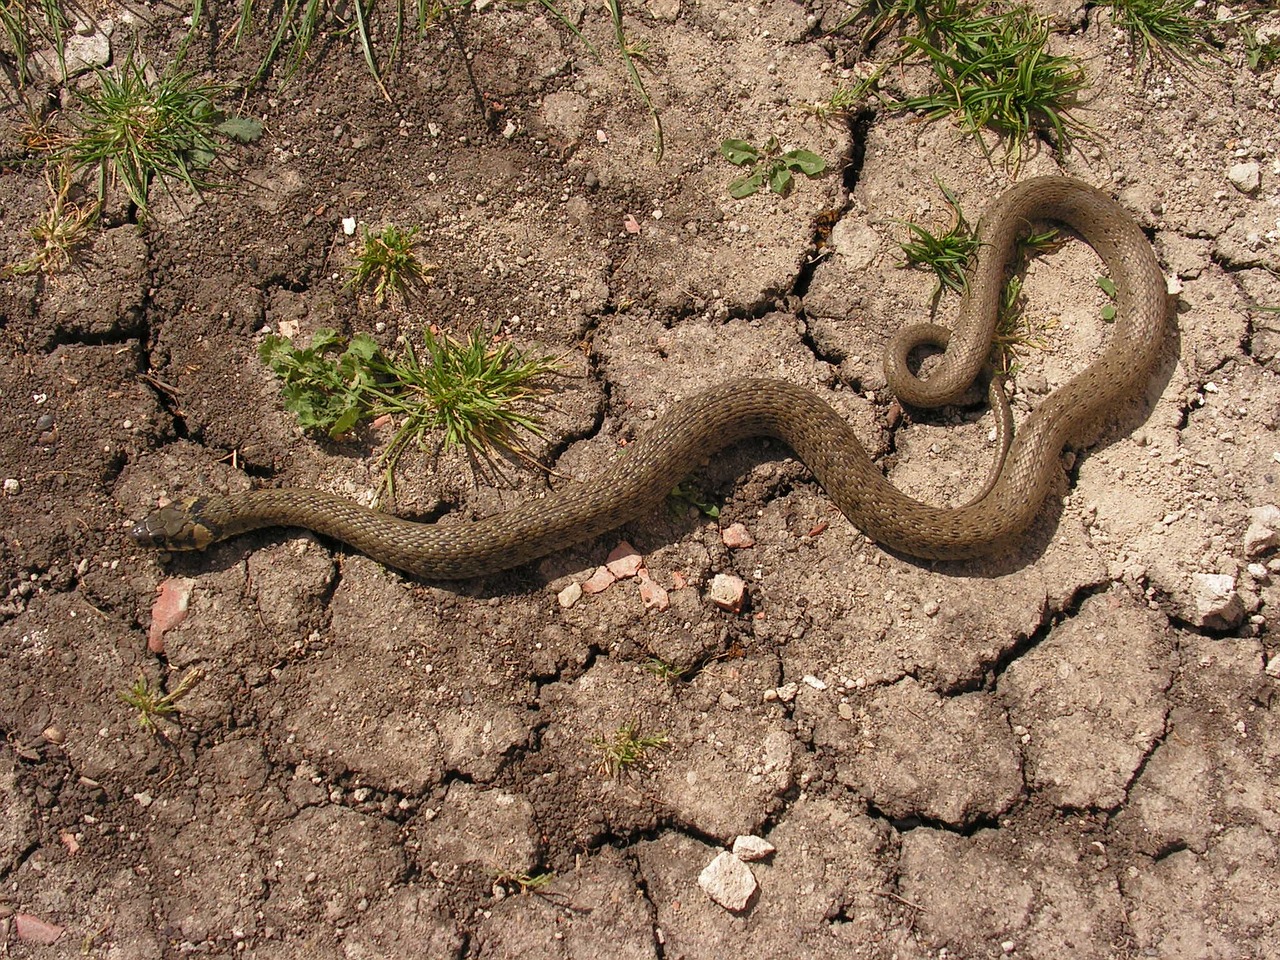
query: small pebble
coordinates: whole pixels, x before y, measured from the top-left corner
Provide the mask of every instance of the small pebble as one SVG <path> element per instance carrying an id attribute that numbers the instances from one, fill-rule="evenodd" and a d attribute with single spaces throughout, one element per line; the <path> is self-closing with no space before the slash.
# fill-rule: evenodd
<path id="1" fill-rule="evenodd" d="M 753 862 L 762 860 L 776 852 L 776 847 L 762 838 L 754 835 L 743 835 L 736 838 L 733 845 L 732 852 L 739 859 L 745 862 Z"/>
<path id="2" fill-rule="evenodd" d="M 605 565 L 611 574 L 618 579 L 624 579 L 635 576 L 643 565 L 643 558 L 637 550 L 628 541 L 622 541 L 609 555 L 606 559 Z"/>
<path id="3" fill-rule="evenodd" d="M 647 571 L 643 569 L 639 573 L 639 590 L 645 609 L 655 609 L 663 612 L 669 608 L 669 596 L 667 590 L 651 579 Z"/>
<path id="4" fill-rule="evenodd" d="M 580 600 L 583 594 L 583 588 L 581 584 L 573 582 L 557 593 L 557 600 L 560 606 L 564 609 L 569 609 Z"/>
<path id="5" fill-rule="evenodd" d="M 600 566 L 582 586 L 582 591 L 587 594 L 598 594 L 610 586 L 618 579 L 604 566 Z"/>
<path id="6" fill-rule="evenodd" d="M 1243 602 L 1236 588 L 1236 579 L 1230 575 L 1198 573 L 1192 576 L 1196 625 L 1213 629 L 1232 629 L 1242 621 L 1245 612 Z"/>
<path id="7" fill-rule="evenodd" d="M 1227 172 L 1227 179 L 1241 192 L 1248 195 L 1256 194 L 1260 188 L 1260 165 L 1256 162 L 1247 162 L 1233 165 Z"/>
<path id="8" fill-rule="evenodd" d="M 734 613 L 741 612 L 745 598 L 746 584 L 741 578 L 727 574 L 715 574 L 707 595 L 713 604 L 723 610 Z"/>

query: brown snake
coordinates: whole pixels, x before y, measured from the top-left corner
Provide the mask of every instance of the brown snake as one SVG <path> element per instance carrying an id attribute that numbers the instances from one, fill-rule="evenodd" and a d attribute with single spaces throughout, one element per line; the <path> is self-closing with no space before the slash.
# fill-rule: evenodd
<path id="1" fill-rule="evenodd" d="M 923 558 L 958 559 L 987 553 L 1025 530 L 1033 521 L 1059 471 L 1063 445 L 1096 427 L 1119 402 L 1144 388 L 1159 354 L 1167 321 L 1166 283 L 1149 243 L 1133 219 L 1106 194 L 1064 176 L 1026 180 L 996 198 L 978 227 L 982 251 L 953 331 L 928 323 L 903 328 L 890 341 L 884 365 L 889 384 L 904 403 L 934 407 L 956 401 L 977 376 L 991 351 L 1005 268 L 1032 220 L 1057 220 L 1075 229 L 1104 260 L 1116 289 L 1117 315 L 1108 343 L 1094 362 L 1051 394 L 1021 425 L 990 488 L 969 504 L 955 508 L 930 507 L 903 494 L 882 475 L 846 421 L 812 391 L 780 380 L 748 379 L 721 384 L 681 403 L 601 475 L 476 522 L 418 523 L 395 518 L 321 491 L 270 489 L 178 501 L 155 511 L 134 526 L 130 534 L 137 543 L 169 550 L 197 549 L 249 530 L 271 526 L 304 527 L 346 543 L 385 564 L 427 579 L 461 579 L 506 569 L 610 530 L 654 507 L 707 456 L 743 438 L 768 435 L 783 440 L 798 454 L 848 519 L 883 546 Z M 924 342 L 947 347 L 929 378 L 920 380 L 907 368 L 907 354 Z"/>

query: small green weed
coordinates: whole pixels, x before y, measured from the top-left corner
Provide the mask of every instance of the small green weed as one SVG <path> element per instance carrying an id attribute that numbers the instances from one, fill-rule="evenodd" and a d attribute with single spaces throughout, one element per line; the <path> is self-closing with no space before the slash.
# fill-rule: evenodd
<path id="1" fill-rule="evenodd" d="M 363 241 L 351 270 L 347 287 L 360 290 L 372 287 L 375 304 L 383 305 L 393 293 L 406 300 L 410 290 L 421 288 L 429 282 L 429 273 L 435 266 L 422 263 L 413 251 L 420 244 L 418 227 L 403 229 L 389 225 L 376 232 L 364 230 Z"/>
<path id="2" fill-rule="evenodd" d="M 279 4 L 268 6 L 268 17 L 275 21 L 266 51 L 252 80 L 253 85 L 259 84 L 282 56 L 285 61 L 284 80 L 289 79 L 300 66 L 316 38 L 327 33 L 356 35 L 368 70 L 384 96 L 389 98 L 382 82 L 370 21 L 376 6 L 376 0 L 348 5 L 337 0 L 283 0 Z M 446 0 L 414 0 L 412 14 L 420 33 L 447 15 Z M 234 38 L 237 46 L 255 31 L 253 0 L 239 0 L 240 14 Z M 401 2 L 396 5 L 394 25 L 390 31 L 393 51 L 398 48 L 404 33 L 408 3 Z"/>
<path id="3" fill-rule="evenodd" d="M 867 76 L 853 84 L 838 86 L 826 100 L 802 104 L 800 108 L 822 121 L 832 117 L 848 117 L 866 105 L 875 93 L 884 68 L 877 68 Z"/>
<path id="4" fill-rule="evenodd" d="M 109 181 L 118 181 L 140 212 L 146 209 L 150 186 L 158 180 L 168 188 L 168 180 L 177 180 L 196 192 L 213 186 L 203 173 L 215 158 L 219 145 L 215 137 L 223 118 L 213 103 L 223 88 L 198 83 L 191 73 L 164 74 L 153 82 L 147 79 L 144 66 L 130 56 L 116 74 L 100 70 L 98 90 L 76 90 L 80 111 L 71 118 L 80 133 L 62 152 L 76 170 L 97 168 L 99 198 L 104 198 Z"/>
<path id="5" fill-rule="evenodd" d="M 172 691 L 164 694 L 158 686 L 154 686 L 142 672 L 132 687 L 119 693 L 120 700 L 138 711 L 137 724 L 143 729 L 164 737 L 164 731 L 157 721 L 172 719 L 179 711 L 178 702 L 184 697 L 203 679 L 205 672 L 199 668 L 192 668 L 185 673 Z"/>
<path id="6" fill-rule="evenodd" d="M 100 207 L 100 203 L 80 204 L 68 199 L 73 183 L 69 170 L 65 165 L 55 168 L 46 167 L 45 176 L 50 195 L 49 202 L 41 218 L 31 230 L 31 236 L 39 245 L 35 254 L 0 271 L 0 275 L 26 275 L 39 272 L 50 276 L 71 265 L 73 252 L 87 241 L 90 229 L 96 220 Z"/>
<path id="7" fill-rule="evenodd" d="M 487 459 L 496 450 L 531 464 L 535 462 L 519 438 L 520 431 L 542 436 L 540 419 L 520 408 L 547 395 L 546 377 L 559 371 L 557 359 L 520 352 L 509 341 L 498 343 L 493 335 L 477 329 L 464 341 L 424 330 L 422 354 L 407 341 L 398 357 L 388 357 L 368 335 L 357 335 L 346 346 L 332 329 L 318 329 L 309 347 L 299 349 L 276 335 L 267 336 L 260 347 L 260 357 L 283 381 L 284 404 L 305 429 L 322 431 L 337 440 L 362 420 L 390 414 L 398 425 L 381 461 L 385 468 L 384 491 L 394 497 L 394 471 L 401 455 L 412 442 L 423 446 L 429 433 L 442 430 L 441 447 L 460 447 Z"/>
<path id="8" fill-rule="evenodd" d="M 602 776 L 619 776 L 624 769 L 641 761 L 650 750 L 666 747 L 670 741 L 666 733 L 646 736 L 641 735 L 638 721 L 632 720 L 625 723 L 616 730 L 611 738 L 596 737 L 590 740 L 589 744 L 601 754 L 597 767 L 598 773 Z"/>
<path id="9" fill-rule="evenodd" d="M 443 431 L 443 448 L 458 447 L 489 460 L 493 450 L 508 454 L 532 466 L 539 466 L 519 438 L 519 430 L 539 437 L 544 434 L 538 416 L 521 411 L 521 406 L 540 401 L 549 391 L 545 379 L 559 370 L 558 360 L 548 356 L 533 356 L 519 350 L 508 340 L 497 344 L 493 334 L 476 328 L 465 340 L 456 340 L 445 334 L 437 336 L 428 329 L 423 332 L 424 353 L 420 356 L 407 341 L 401 358 L 382 367 L 383 380 L 393 388 L 376 390 L 375 415 L 392 414 L 400 423 L 386 454 L 388 492 L 393 494 L 392 467 L 411 441 L 422 445 L 430 431 Z"/>
<path id="10" fill-rule="evenodd" d="M 667 498 L 668 504 L 673 515 L 677 517 L 683 517 L 689 507 L 693 507 L 708 518 L 715 519 L 719 517 L 720 511 L 718 505 L 712 502 L 708 494 L 696 485 L 693 481 L 685 480 L 673 487 Z"/>
<path id="11" fill-rule="evenodd" d="M 1025 7 L 993 16 L 975 16 L 956 0 L 939 5 L 945 14 L 932 20 L 925 35 L 905 37 L 905 46 L 924 55 L 931 64 L 938 86 L 934 91 L 893 104 L 898 107 L 920 111 L 930 118 L 956 115 L 964 128 L 988 151 L 980 135 L 982 128 L 990 128 L 1006 140 L 1005 160 L 1017 166 L 1024 140 L 1033 133 L 1049 134 L 1056 149 L 1065 151 L 1080 126 L 1068 113 L 1088 84 L 1082 67 L 1071 58 L 1047 53 L 1049 29 L 1043 20 Z"/>
<path id="12" fill-rule="evenodd" d="M 1239 27 L 1245 50 L 1246 62 L 1250 70 L 1260 73 L 1270 69 L 1280 63 L 1280 33 L 1273 33 L 1269 36 L 1260 37 L 1257 30 L 1246 20 L 1241 20 Z"/>
<path id="13" fill-rule="evenodd" d="M 650 48 L 646 41 L 634 42 L 628 41 L 623 30 L 621 0 L 603 0 L 609 12 L 614 30 L 616 44 L 631 85 L 649 112 L 654 132 L 654 154 L 655 162 L 661 161 L 664 151 L 664 141 L 660 115 L 649 94 L 636 65 L 636 61 L 649 58 Z"/>
<path id="14" fill-rule="evenodd" d="M 1048 352 L 1052 345 L 1047 333 L 1057 323 L 1047 320 L 1039 321 L 1027 316 L 1024 310 L 1023 279 L 1019 273 L 1008 278 L 1002 293 L 996 330 L 993 339 L 993 346 L 999 371 L 1003 375 L 1012 375 L 1019 368 L 1018 355 L 1028 348 Z"/>
<path id="15" fill-rule="evenodd" d="M 293 413 L 304 430 L 323 432 L 333 439 L 340 439 L 351 431 L 360 420 L 370 417 L 370 392 L 379 377 L 374 359 L 380 356 L 380 348 L 371 337 L 360 333 L 344 346 L 342 339 L 333 329 L 321 328 L 314 331 L 309 347 L 299 348 L 275 334 L 266 336 L 259 348 L 259 357 L 282 381 L 282 392 L 285 409 Z"/>
<path id="16" fill-rule="evenodd" d="M 651 657 L 642 665 L 645 671 L 671 684 L 677 683 L 692 675 L 695 669 L 693 665 L 682 666 L 664 660 L 658 657 Z"/>
<path id="17" fill-rule="evenodd" d="M 937 0 L 868 0 L 854 16 L 870 15 L 871 21 L 863 36 L 864 43 L 871 44 L 897 24 L 905 24 L 913 20 L 922 25 L 928 22 L 932 14 L 932 8 L 937 6 Z"/>
<path id="18" fill-rule="evenodd" d="M 1100 314 L 1103 321 L 1109 323 L 1114 321 L 1117 313 L 1115 302 L 1117 294 L 1117 289 L 1113 281 L 1107 277 L 1098 277 L 1096 281 L 1098 286 L 1112 302 L 1103 306 Z"/>
<path id="19" fill-rule="evenodd" d="M 501 871 L 495 876 L 494 885 L 502 888 L 507 894 L 516 893 L 523 895 L 537 892 L 551 883 L 555 878 L 554 872 L 548 871 L 535 873 L 508 871 Z"/>
<path id="20" fill-rule="evenodd" d="M 908 222 L 904 224 L 910 232 L 910 239 L 898 242 L 908 265 L 926 266 L 935 273 L 939 284 L 936 293 L 945 289 L 958 293 L 963 293 L 967 286 L 966 271 L 969 260 L 978 248 L 978 240 L 974 229 L 967 221 L 953 191 L 944 185 L 938 184 L 952 213 L 952 225 L 944 232 L 936 234 L 919 224 Z"/>
<path id="21" fill-rule="evenodd" d="M 1146 60 L 1163 56 L 1175 62 L 1185 62 L 1199 59 L 1200 55 L 1214 50 L 1207 37 L 1208 22 L 1193 15 L 1193 11 L 1205 6 L 1198 0 L 1100 0 L 1100 5 L 1109 8 L 1115 25 L 1128 34 L 1131 48 L 1139 64 Z"/>
<path id="22" fill-rule="evenodd" d="M 720 150 L 723 157 L 736 166 L 751 168 L 748 174 L 731 182 L 729 186 L 729 194 L 737 200 L 755 194 L 766 183 L 771 191 L 780 196 L 786 196 L 794 183 L 793 171 L 812 178 L 826 171 L 826 160 L 808 150 L 798 149 L 782 152 L 776 137 L 771 137 L 762 150 L 744 140 L 731 138 L 723 141 Z"/>

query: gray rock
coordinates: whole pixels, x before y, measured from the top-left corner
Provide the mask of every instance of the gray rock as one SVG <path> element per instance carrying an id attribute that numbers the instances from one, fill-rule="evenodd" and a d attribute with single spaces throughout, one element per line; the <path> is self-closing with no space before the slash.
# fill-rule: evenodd
<path id="1" fill-rule="evenodd" d="M 749 867 L 732 853 L 726 851 L 720 853 L 700 874 L 698 880 L 699 885 L 713 901 L 728 910 L 736 912 L 744 910 L 757 887 L 756 880 Z"/>

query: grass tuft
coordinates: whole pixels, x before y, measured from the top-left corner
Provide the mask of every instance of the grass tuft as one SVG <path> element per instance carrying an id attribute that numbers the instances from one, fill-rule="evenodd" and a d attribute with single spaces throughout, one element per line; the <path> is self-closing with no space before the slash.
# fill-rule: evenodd
<path id="1" fill-rule="evenodd" d="M 935 233 L 916 223 L 908 222 L 904 224 L 910 233 L 909 240 L 899 242 L 899 246 L 906 258 L 906 265 L 927 267 L 935 273 L 938 281 L 937 293 L 945 289 L 962 294 L 967 287 L 966 272 L 970 258 L 977 251 L 978 241 L 975 230 L 968 222 L 953 191 L 944 185 L 938 184 L 952 213 L 952 225 L 941 233 Z"/>
<path id="2" fill-rule="evenodd" d="M 50 200 L 41 218 L 31 230 L 31 235 L 38 245 L 36 253 L 24 260 L 5 268 L 0 275 L 28 275 L 36 272 L 52 275 L 71 265 L 73 252 L 88 240 L 90 229 L 96 220 L 101 205 L 97 202 L 86 205 L 74 202 L 69 199 L 73 181 L 67 166 L 55 168 L 46 167 L 44 172 L 50 195 Z"/>
<path id="3" fill-rule="evenodd" d="M 420 243 L 418 227 L 403 229 L 390 225 L 375 233 L 365 229 L 361 248 L 352 267 L 347 287 L 358 290 L 372 287 L 375 304 L 382 305 L 394 294 L 405 300 L 411 289 L 415 290 L 427 285 L 433 265 L 421 263 L 414 251 Z"/>
<path id="4" fill-rule="evenodd" d="M 393 494 L 392 471 L 402 452 L 413 442 L 423 447 L 429 435 L 439 430 L 443 449 L 460 448 L 489 462 L 494 451 L 509 455 L 531 466 L 539 466 L 519 437 L 521 431 L 540 437 L 544 435 L 539 418 L 521 408 L 540 401 L 549 392 L 544 379 L 559 369 L 555 358 L 530 355 L 517 349 L 510 341 L 497 342 L 493 333 L 477 329 L 462 341 L 427 330 L 423 334 L 424 353 L 420 355 L 408 341 L 400 358 L 381 367 L 381 372 L 394 386 L 394 391 L 375 390 L 374 415 L 390 414 L 398 420 L 396 433 L 385 455 L 388 493 Z"/>
<path id="5" fill-rule="evenodd" d="M 930 22 L 925 34 L 905 38 L 906 47 L 924 55 L 932 67 L 938 86 L 932 91 L 894 105 L 922 112 L 931 119 L 954 114 L 988 153 L 980 132 L 989 127 L 1006 140 L 1005 160 L 1018 164 L 1023 142 L 1034 133 L 1047 136 L 1057 151 L 1069 148 L 1073 134 L 1082 128 L 1068 113 L 1088 84 L 1082 67 L 1071 58 L 1048 53 L 1049 29 L 1043 20 L 1025 7 L 1000 15 L 975 16 L 954 0 L 942 3 L 942 15 Z"/>
<path id="6" fill-rule="evenodd" d="M 429 436 L 438 435 L 442 449 L 459 447 L 491 464 L 495 451 L 536 466 L 520 436 L 522 432 L 542 437 L 541 420 L 527 409 L 549 393 L 546 379 L 560 370 L 557 359 L 523 352 L 508 341 L 498 342 L 494 333 L 476 329 L 464 341 L 424 330 L 421 353 L 408 341 L 399 355 L 389 358 L 367 334 L 354 337 L 345 347 L 333 329 L 317 329 L 309 347 L 300 348 L 273 334 L 260 345 L 260 357 L 283 381 L 284 404 L 305 429 L 323 431 L 336 440 L 347 434 L 361 421 L 388 415 L 396 422 L 395 433 L 380 460 L 384 468 L 383 489 L 388 498 L 394 498 L 394 474 L 400 457 L 411 444 L 426 445 Z"/>
<path id="7" fill-rule="evenodd" d="M 54 50 L 60 65 L 64 60 L 64 39 L 67 34 L 68 22 L 61 0 L 0 0 L 0 34 L 7 45 L 0 53 L 12 61 L 17 84 L 21 88 L 29 79 L 28 64 L 36 39 L 47 41 Z"/>
<path id="8" fill-rule="evenodd" d="M 80 133 L 62 151 L 76 170 L 98 169 L 98 198 L 104 198 L 109 184 L 118 181 L 139 211 L 145 212 L 150 188 L 158 180 L 168 189 L 170 180 L 179 181 L 195 192 L 214 186 L 202 173 L 215 158 L 219 146 L 214 137 L 222 117 L 214 106 L 214 98 L 222 92 L 222 87 L 198 83 L 192 74 L 183 72 L 162 75 L 154 81 L 148 80 L 145 67 L 130 55 L 117 73 L 98 71 L 98 90 L 75 91 L 80 103 L 78 114 L 71 119 Z"/>
<path id="9" fill-rule="evenodd" d="M 638 720 L 631 720 L 620 726 L 610 738 L 599 737 L 590 739 L 589 744 L 601 754 L 596 769 L 601 776 L 619 776 L 624 769 L 641 761 L 650 750 L 664 748 L 669 744 L 669 738 L 665 733 L 645 736 L 641 734 Z"/>
<path id="10" fill-rule="evenodd" d="M 1100 0 L 1100 5 L 1109 8 L 1115 25 L 1126 32 L 1138 63 L 1163 57 L 1178 63 L 1197 62 L 1202 54 L 1214 51 L 1207 34 L 1208 22 L 1193 15 L 1193 11 L 1205 7 L 1199 0 Z"/>

